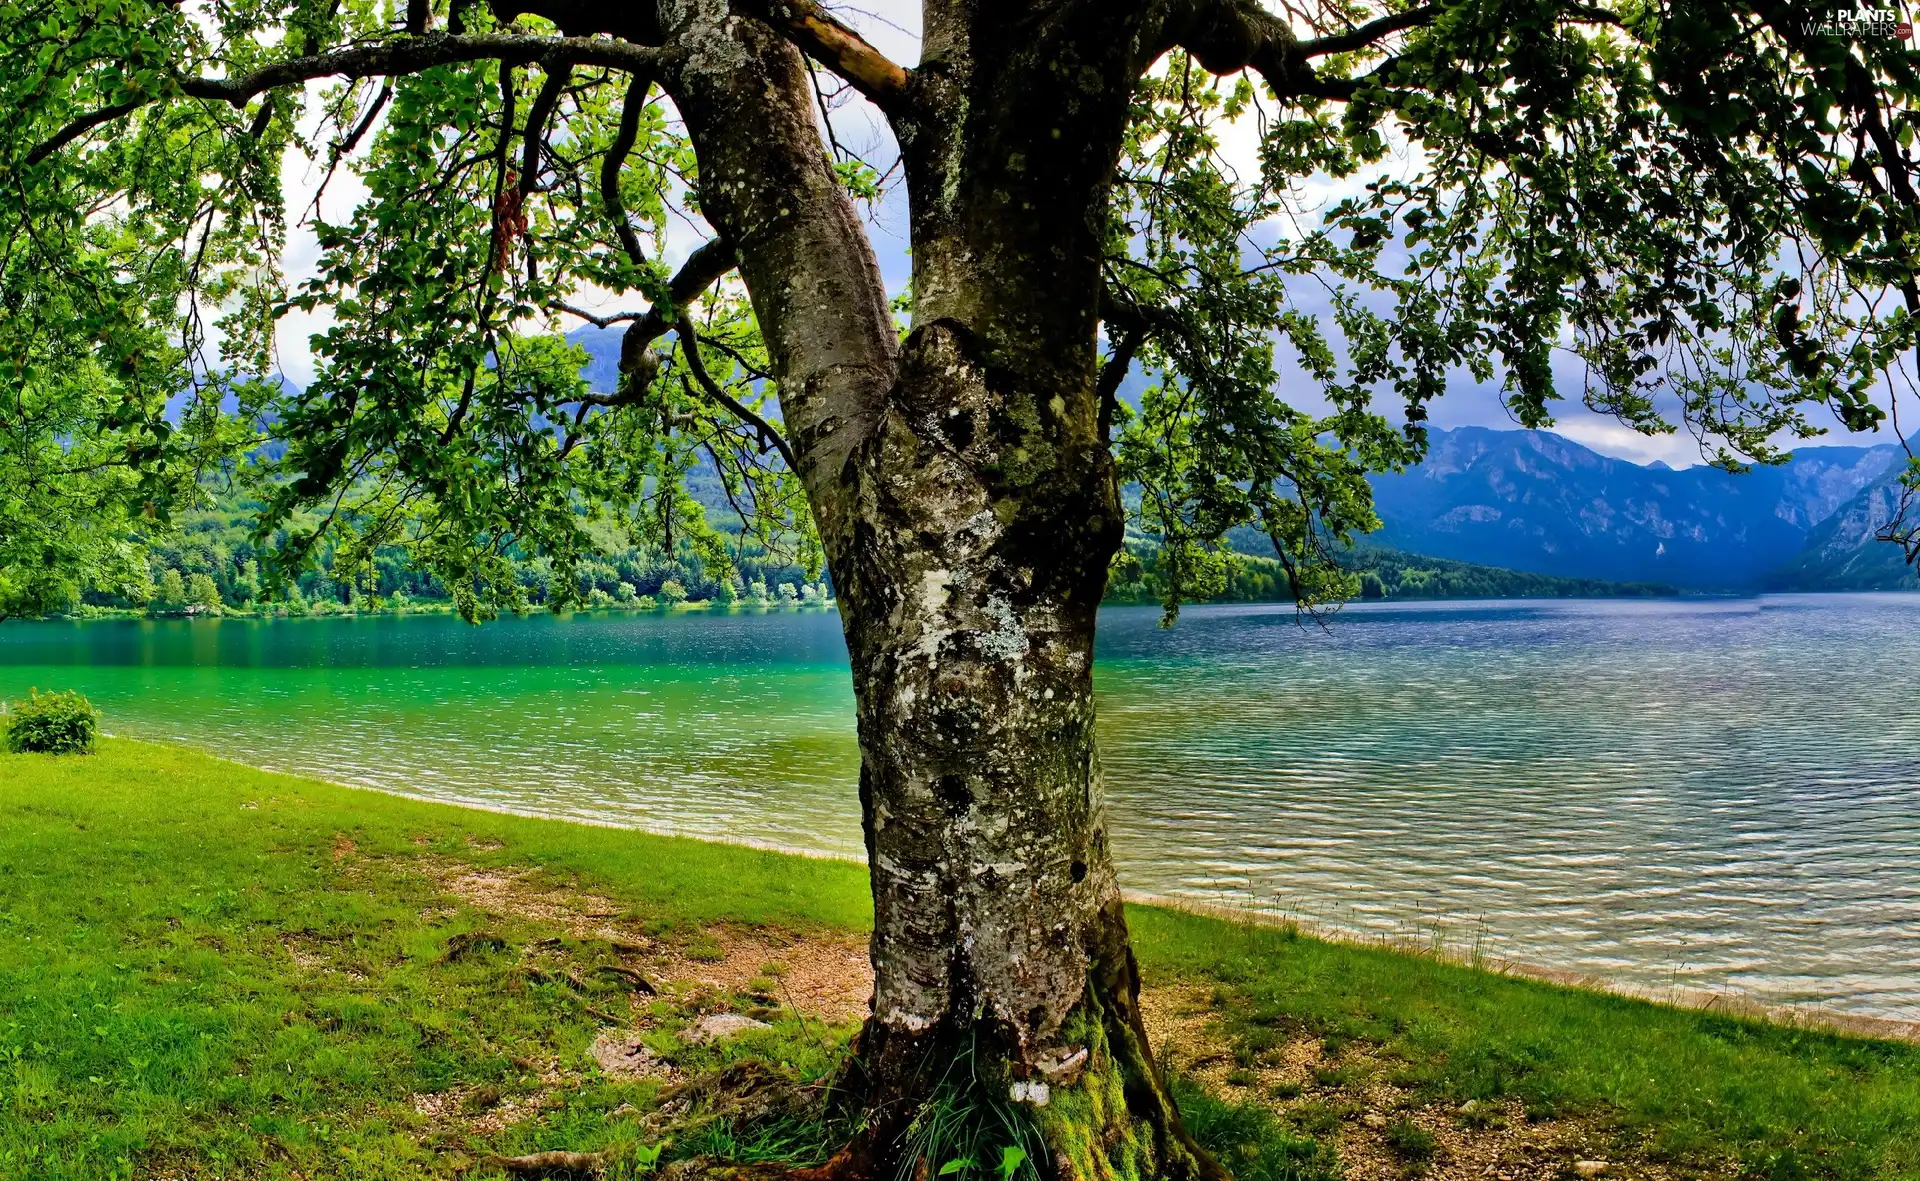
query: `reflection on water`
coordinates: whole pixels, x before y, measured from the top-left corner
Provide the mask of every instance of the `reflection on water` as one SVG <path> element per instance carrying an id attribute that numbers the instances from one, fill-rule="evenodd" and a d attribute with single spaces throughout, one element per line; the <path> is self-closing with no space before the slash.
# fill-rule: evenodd
<path id="1" fill-rule="evenodd" d="M 1920 1017 L 1920 717 L 1909 708 L 1920 650 L 1920 596 L 1820 596 L 1741 601 L 1448 604 L 1349 609 L 1321 628 L 1278 608 L 1199 608 L 1163 632 L 1152 609 L 1105 612 L 1098 669 L 1103 750 L 1124 882 L 1140 892 L 1276 907 L 1355 930 L 1442 935 L 1454 944 L 1647 984 L 1740 989 L 1773 1001 L 1819 1001 L 1859 1013 Z M 850 692 L 836 616 L 810 614 L 508 620 L 476 630 L 449 619 L 7 625 L 0 629 L 0 692 L 73 685 L 94 696 L 117 733 L 188 741 L 252 763 L 439 798 L 847 855 L 860 852 Z"/>

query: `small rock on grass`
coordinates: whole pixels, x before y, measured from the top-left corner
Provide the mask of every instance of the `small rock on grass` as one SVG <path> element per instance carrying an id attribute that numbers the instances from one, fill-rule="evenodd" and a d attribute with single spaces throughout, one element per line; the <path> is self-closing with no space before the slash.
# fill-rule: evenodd
<path id="1" fill-rule="evenodd" d="M 607 1076 L 618 1078 L 641 1078 L 664 1073 L 667 1065 L 638 1039 L 627 1033 L 607 1032 L 601 1034 L 591 1046 L 589 1053 Z"/>
<path id="2" fill-rule="evenodd" d="M 1609 1162 L 1601 1160 L 1581 1160 L 1573 1163 L 1573 1171 L 1579 1178 L 1592 1178 L 1604 1175 L 1609 1170 Z"/>
<path id="3" fill-rule="evenodd" d="M 681 1035 L 681 1040 L 691 1045 L 699 1045 L 729 1039 L 749 1030 L 770 1028 L 769 1024 L 734 1012 L 708 1015 L 697 1022 Z"/>
<path id="4" fill-rule="evenodd" d="M 1369 1112 L 1362 1116 L 1362 1123 L 1372 1129 L 1384 1129 L 1389 1122 L 1385 1116 L 1376 1112 Z"/>

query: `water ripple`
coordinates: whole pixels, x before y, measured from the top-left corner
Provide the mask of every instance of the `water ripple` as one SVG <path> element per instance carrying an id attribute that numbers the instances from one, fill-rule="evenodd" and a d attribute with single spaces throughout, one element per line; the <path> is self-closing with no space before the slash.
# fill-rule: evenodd
<path id="1" fill-rule="evenodd" d="M 1637 985 L 1737 989 L 1776 1003 L 1818 1002 L 1865 1014 L 1920 1018 L 1920 716 L 1907 707 L 1920 677 L 1920 596 L 1807 596 L 1750 601 L 1398 605 L 1347 610 L 1322 628 L 1275 608 L 1192 609 L 1168 632 L 1150 610 L 1106 612 L 1097 674 L 1103 763 L 1125 884 L 1146 893 L 1278 910 L 1366 934 L 1410 937 L 1614 976 Z M 479 630 L 439 619 L 29 625 L 0 627 L 0 692 L 69 684 L 95 696 L 118 732 L 191 742 L 262 765 L 452 801 L 853 856 L 860 852 L 846 652 L 831 614 L 505 621 Z"/>

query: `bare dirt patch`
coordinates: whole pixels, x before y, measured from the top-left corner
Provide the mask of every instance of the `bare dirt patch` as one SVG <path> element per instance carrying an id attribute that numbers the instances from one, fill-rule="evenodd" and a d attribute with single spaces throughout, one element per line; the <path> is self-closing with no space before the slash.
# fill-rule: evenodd
<path id="1" fill-rule="evenodd" d="M 532 1083 L 532 1090 L 515 1094 L 495 1085 L 462 1085 L 438 1092 L 412 1094 L 411 1105 L 415 1114 L 422 1117 L 431 1133 L 457 1132 L 463 1135 L 490 1136 L 533 1117 L 558 1101 L 562 1092 L 580 1082 L 578 1075 L 552 1060 L 515 1059 L 515 1065 L 523 1072 L 522 1081 Z"/>
<path id="2" fill-rule="evenodd" d="M 311 929 L 285 931 L 279 935 L 279 941 L 293 963 L 304 972 L 312 973 L 339 970 L 335 964 L 334 941 Z"/>
<path id="3" fill-rule="evenodd" d="M 833 1024 L 864 1018 L 873 985 L 865 938 L 824 932 L 802 935 L 776 929 L 720 923 L 679 942 L 652 936 L 610 899 L 577 890 L 544 886 L 534 871 L 478 870 L 457 862 L 435 860 L 427 869 L 444 890 L 482 912 L 552 923 L 577 938 L 604 940 L 626 965 L 654 985 L 681 992 L 700 988 L 765 995 L 769 1001 Z"/>
<path id="4" fill-rule="evenodd" d="M 803 1014 L 836 1024 L 865 1018 L 872 991 L 873 978 L 865 938 L 833 934 L 794 935 L 785 932 L 723 926 L 708 929 L 697 959 L 685 949 L 670 950 L 656 969 L 665 980 L 700 984 L 733 992 L 762 992 Z"/>
<path id="5" fill-rule="evenodd" d="M 468 1134 L 489 1136 L 537 1115 L 547 1103 L 551 1092 L 545 1090 L 524 1096 L 502 1096 L 497 1088 L 468 1086 L 430 1094 L 417 1094 L 412 1097 L 413 1111 L 425 1119 L 430 1129 L 437 1131 L 457 1128 Z"/>
<path id="6" fill-rule="evenodd" d="M 542 888 L 534 870 L 477 870 L 461 863 L 436 860 L 428 864 L 428 872 L 447 893 L 486 913 L 532 919 L 557 925 L 577 937 L 616 940 L 627 937 L 619 927 L 610 921 L 621 916 L 618 906 L 607 898 L 571 889 Z"/>

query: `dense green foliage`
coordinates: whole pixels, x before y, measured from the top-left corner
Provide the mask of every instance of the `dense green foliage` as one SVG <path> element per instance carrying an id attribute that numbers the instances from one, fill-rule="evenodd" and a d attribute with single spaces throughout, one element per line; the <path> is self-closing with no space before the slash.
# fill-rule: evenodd
<path id="1" fill-rule="evenodd" d="M 811 579 L 819 561 L 805 499 L 779 453 L 778 381 L 739 283 L 694 267 L 693 291 L 670 291 L 670 225 L 698 223 L 701 164 L 637 49 L 565 47 L 540 16 L 427 3 L 416 22 L 456 23 L 468 40 L 433 44 L 397 33 L 388 8 L 317 0 L 249 0 L 208 21 L 163 0 L 0 3 L 0 306 L 0 615 L 56 608 L 86 589 L 126 595 L 140 583 L 138 544 L 200 501 L 209 474 L 246 485 L 255 498 L 262 584 L 404 549 L 471 615 L 528 601 L 517 559 L 550 563 L 550 603 L 564 606 L 608 538 L 603 523 L 666 555 L 692 543 L 715 569 L 729 561 L 683 481 L 703 459 L 763 546 L 785 548 Z M 1806 407 L 1824 404 L 1849 426 L 1868 427 L 1915 333 L 1914 60 L 1910 44 L 1778 3 L 1572 5 L 1555 0 L 1439 0 L 1411 6 L 1326 5 L 1253 27 L 1285 44 L 1254 60 L 1270 87 L 1208 73 L 1200 55 L 1174 50 L 1140 81 L 1112 197 L 1104 319 L 1114 375 L 1144 369 L 1152 383 L 1136 409 L 1110 405 L 1122 476 L 1141 485 L 1140 527 L 1163 540 L 1168 602 L 1205 583 L 1211 556 L 1236 527 L 1260 532 L 1310 599 L 1354 592 L 1330 545 L 1374 524 L 1364 474 L 1418 459 L 1428 404 L 1458 375 L 1499 383 L 1520 422 L 1541 426 L 1568 392 L 1644 432 L 1689 425 L 1726 464 L 1779 458 L 1779 441 L 1813 433 Z M 591 389 L 562 333 L 565 302 L 584 286 L 632 297 L 666 346 L 627 358 L 617 389 Z M 358 173 L 367 197 L 336 222 L 285 206 L 281 167 L 301 155 Z M 309 387 L 272 382 L 276 326 L 289 312 L 330 313 Z M 322 247 L 315 276 L 290 289 L 278 262 L 290 221 L 304 216 Z M 879 172 L 833 143 L 840 177 L 855 198 L 876 198 Z M 1581 389 L 1562 390 L 1552 358 L 1566 347 L 1582 362 Z M 1306 383 L 1325 414 L 1283 401 L 1281 376 Z M 1257 139 L 1253 172 L 1222 145 Z"/>
<path id="2" fill-rule="evenodd" d="M 1293 584 L 1284 567 L 1274 559 L 1225 551 L 1210 557 L 1204 575 L 1197 577 L 1193 562 L 1180 572 L 1184 582 L 1180 598 L 1187 602 L 1294 602 Z M 1140 604 L 1165 602 L 1170 591 L 1166 549 L 1156 542 L 1131 538 L 1112 564 L 1104 601 L 1108 603 Z"/>
<path id="3" fill-rule="evenodd" d="M 73 690 L 43 694 L 33 689 L 27 699 L 11 703 L 4 716 L 7 749 L 13 753 L 84 754 L 93 752 L 98 731 L 99 713 L 87 698 Z"/>
<path id="4" fill-rule="evenodd" d="M 310 568 L 274 588 L 260 573 L 272 540 L 258 540 L 252 530 L 254 507 L 240 502 L 183 513 L 176 528 L 152 537 L 144 546 L 148 568 L 143 582 L 113 591 L 91 591 L 81 598 L 86 607 L 144 610 L 153 615 L 212 614 L 247 611 L 302 614 L 447 606 L 452 598 L 444 584 L 397 546 L 380 547 L 349 565 L 329 546 L 317 550 Z M 682 602 L 758 605 L 824 604 L 832 595 L 827 584 L 807 577 L 807 571 L 736 534 L 725 536 L 726 560 L 722 565 L 693 545 L 682 544 L 674 559 L 623 534 L 602 533 L 594 557 L 574 564 L 571 583 L 563 586 L 550 559 L 509 555 L 503 567 L 517 584 L 524 605 L 647 608 Z"/>
<path id="5" fill-rule="evenodd" d="M 591 972 L 611 950 L 555 921 L 482 912 L 443 885 L 464 873 L 526 874 L 529 889 L 575 889 L 614 920 L 696 952 L 710 923 L 860 931 L 870 920 L 865 870 L 854 864 L 451 808 L 256 771 L 175 748 L 110 740 L 87 762 L 19 754 L 0 761 L 0 1179 L 85 1181 L 162 1173 L 365 1181 L 454 1175 L 481 1152 L 638 1147 L 648 1135 L 640 1121 L 656 1085 L 607 1079 L 587 1065 L 586 1049 L 619 990 L 530 974 L 539 945 Z M 1408 1083 L 1456 1108 L 1467 1099 L 1514 1095 L 1541 1110 L 1584 1114 L 1719 1177 L 1729 1155 L 1767 1176 L 1896 1181 L 1920 1178 L 1920 1050 L 1661 1007 L 1468 969 L 1386 949 L 1327 943 L 1282 930 L 1135 906 L 1129 916 L 1149 986 L 1184 979 L 1211 988 L 1235 1056 L 1258 1057 L 1289 1031 L 1378 1046 Z M 1324 1177 L 1330 1151 L 1304 1128 L 1280 1127 L 1239 1099 L 1205 1102 L 1182 1091 L 1194 1130 L 1249 1178 Z M 802 1072 L 826 1069 L 819 1024 L 776 1019 L 776 1029 L 686 1062 L 702 1068 L 735 1053 L 789 1059 Z M 524 1103 L 544 1091 L 545 1104 L 486 1135 L 446 1130 L 419 1108 L 420 1096 L 450 1095 L 470 1103 Z M 740 1133 L 714 1127 L 705 1141 L 739 1160 Z M 687 1017 L 671 1007 L 659 1019 L 669 1032 Z"/>

